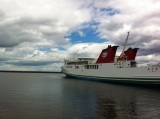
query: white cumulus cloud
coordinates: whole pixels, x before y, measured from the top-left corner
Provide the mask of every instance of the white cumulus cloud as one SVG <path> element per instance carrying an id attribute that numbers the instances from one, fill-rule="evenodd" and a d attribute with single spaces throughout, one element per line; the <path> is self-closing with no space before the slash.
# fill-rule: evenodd
<path id="1" fill-rule="evenodd" d="M 128 31 L 131 31 L 128 43 L 128 47 L 139 47 L 138 55 L 137 59 L 140 63 L 159 62 L 160 60 L 160 16 L 160 0 L 88 0 L 20 0 L 1 0 L 0 3 L 0 68 L 5 70 L 9 69 L 18 70 L 48 70 L 52 71 L 56 70 L 60 70 L 60 67 L 63 63 L 63 59 L 66 58 L 72 57 L 77 50 L 79 56 L 88 57 L 93 57 L 97 58 L 100 51 L 104 48 L 109 44 L 123 46 L 126 36 Z M 84 43 L 80 42 L 76 44 L 72 44 L 72 39 L 65 36 L 69 36 L 72 32 L 77 32 L 80 36 L 84 38 L 87 34 L 82 30 L 88 28 L 93 29 L 89 23 L 97 23 L 94 25 L 92 25 L 98 34 L 99 38 L 106 39 L 106 43 Z M 119 47 L 117 54 L 121 53 L 120 52 L 122 47 Z"/>

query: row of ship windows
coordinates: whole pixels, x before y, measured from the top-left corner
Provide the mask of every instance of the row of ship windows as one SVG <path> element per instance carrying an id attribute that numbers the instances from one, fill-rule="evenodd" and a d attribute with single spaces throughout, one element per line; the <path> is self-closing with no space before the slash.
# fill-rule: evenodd
<path id="1" fill-rule="evenodd" d="M 87 69 L 98 69 L 100 67 L 97 65 L 85 65 L 84 68 Z M 72 68 L 72 66 L 66 66 L 66 68 Z M 76 69 L 79 69 L 79 66 L 75 66 Z"/>
<path id="2" fill-rule="evenodd" d="M 66 68 L 72 68 L 72 66 L 66 66 Z"/>
<path id="3" fill-rule="evenodd" d="M 148 70 L 158 70 L 158 68 L 148 68 Z"/>
<path id="4" fill-rule="evenodd" d="M 98 69 L 100 67 L 97 65 L 85 65 L 85 69 Z"/>
<path id="5" fill-rule="evenodd" d="M 80 61 L 78 62 L 69 62 L 65 64 L 67 65 L 77 65 L 88 64 L 88 61 Z"/>

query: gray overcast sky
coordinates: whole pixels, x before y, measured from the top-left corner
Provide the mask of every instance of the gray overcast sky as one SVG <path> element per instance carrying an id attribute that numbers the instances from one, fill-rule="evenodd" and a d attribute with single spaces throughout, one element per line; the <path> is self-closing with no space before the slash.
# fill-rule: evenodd
<path id="1" fill-rule="evenodd" d="M 160 0 L 87 0 L 0 0 L 0 70 L 21 70 L 56 71 L 60 71 L 60 66 L 63 65 L 63 59 L 73 57 L 74 52 L 79 51 L 79 56 L 84 56 L 97 58 L 101 50 L 109 44 L 122 46 L 126 37 L 128 31 L 130 30 L 131 32 L 128 45 L 131 47 L 138 47 L 140 48 L 137 59 L 140 63 L 156 63 L 160 62 Z M 121 46 L 117 53 L 118 55 L 121 50 Z"/>

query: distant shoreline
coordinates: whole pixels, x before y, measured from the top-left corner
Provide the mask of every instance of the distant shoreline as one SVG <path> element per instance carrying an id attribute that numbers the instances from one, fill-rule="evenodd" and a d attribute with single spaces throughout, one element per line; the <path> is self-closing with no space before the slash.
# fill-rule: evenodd
<path id="1" fill-rule="evenodd" d="M 14 71 L 4 70 L 0 70 L 0 72 L 6 72 L 19 73 L 63 73 L 61 72 L 57 72 L 45 71 Z"/>

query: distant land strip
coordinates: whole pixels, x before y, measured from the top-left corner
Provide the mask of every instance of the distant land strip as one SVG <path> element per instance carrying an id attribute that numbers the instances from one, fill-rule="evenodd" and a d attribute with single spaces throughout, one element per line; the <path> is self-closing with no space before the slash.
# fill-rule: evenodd
<path id="1" fill-rule="evenodd" d="M 6 72 L 19 73 L 61 73 L 63 72 L 58 72 L 46 71 L 17 71 L 5 70 L 0 70 L 0 72 Z"/>

